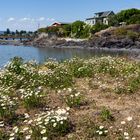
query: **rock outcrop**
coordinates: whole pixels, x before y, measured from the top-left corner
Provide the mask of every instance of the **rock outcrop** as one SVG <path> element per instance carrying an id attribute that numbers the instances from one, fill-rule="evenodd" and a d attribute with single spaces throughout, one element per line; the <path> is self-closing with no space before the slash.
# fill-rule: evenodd
<path id="1" fill-rule="evenodd" d="M 140 25 L 127 25 L 129 26 L 119 27 L 111 27 L 105 30 L 103 30 L 97 33 L 91 38 L 89 40 L 77 41 L 72 40 L 68 41 L 65 39 L 59 38 L 55 36 L 51 36 L 51 37 L 45 34 L 42 34 L 40 35 L 32 41 L 28 42 L 24 42 L 25 45 L 30 45 L 38 47 L 61 47 L 59 48 L 66 47 L 70 47 L 93 48 L 140 48 Z M 129 31 L 129 33 L 130 34 L 126 35 L 122 33 L 126 31 Z M 136 37 L 135 35 L 136 33 Z"/>

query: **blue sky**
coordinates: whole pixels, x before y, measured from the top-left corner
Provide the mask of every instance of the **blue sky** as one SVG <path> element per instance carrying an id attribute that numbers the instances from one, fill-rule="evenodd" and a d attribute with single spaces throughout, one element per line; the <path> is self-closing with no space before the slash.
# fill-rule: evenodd
<path id="1" fill-rule="evenodd" d="M 39 23 L 41 28 L 42 27 L 49 25 L 55 21 L 71 22 L 77 20 L 85 20 L 85 18 L 93 16 L 95 12 L 110 10 L 112 10 L 115 12 L 117 12 L 123 9 L 134 8 L 139 8 L 140 10 L 140 0 L 0 0 L 0 6 L 1 4 L 0 13 L 0 30 L 6 30 L 4 29 L 9 28 L 12 30 L 18 29 L 19 30 L 36 30 L 38 26 Z"/>

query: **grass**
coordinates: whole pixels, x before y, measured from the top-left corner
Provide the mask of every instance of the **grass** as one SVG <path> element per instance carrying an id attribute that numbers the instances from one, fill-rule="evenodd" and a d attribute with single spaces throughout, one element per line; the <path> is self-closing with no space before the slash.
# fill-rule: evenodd
<path id="1" fill-rule="evenodd" d="M 43 64 L 39 65 L 34 62 L 25 62 L 20 58 L 13 58 L 0 72 L 0 140 L 29 140 L 27 139 L 35 140 L 53 140 L 68 140 L 66 139 L 75 140 L 79 139 L 111 140 L 140 139 L 140 127 L 139 110 L 140 106 L 139 104 L 140 98 L 139 94 L 140 80 L 140 63 L 135 61 L 129 60 L 124 58 L 110 57 L 97 57 L 88 59 L 75 58 L 61 62 L 59 62 L 48 60 Z"/>

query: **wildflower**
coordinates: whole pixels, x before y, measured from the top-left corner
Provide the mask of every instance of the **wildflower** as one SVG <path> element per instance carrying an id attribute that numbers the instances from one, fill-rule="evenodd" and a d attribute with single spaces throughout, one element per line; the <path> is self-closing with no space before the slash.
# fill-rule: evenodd
<path id="1" fill-rule="evenodd" d="M 75 96 L 73 95 L 69 95 L 73 98 Z"/>
<path id="2" fill-rule="evenodd" d="M 121 124 L 126 124 L 126 122 L 125 121 L 121 121 Z"/>
<path id="3" fill-rule="evenodd" d="M 57 123 L 55 123 L 54 122 L 53 127 L 56 127 L 57 125 Z"/>
<path id="4" fill-rule="evenodd" d="M 46 133 L 46 129 L 44 129 L 39 133 L 44 134 Z"/>
<path id="5" fill-rule="evenodd" d="M 58 94 L 62 93 L 61 92 L 61 90 L 58 90 Z"/>
<path id="6" fill-rule="evenodd" d="M 72 89 L 70 88 L 67 89 L 69 90 L 67 91 L 72 92 Z"/>
<path id="7" fill-rule="evenodd" d="M 25 138 L 25 140 L 27 140 L 31 139 L 31 135 L 27 135 Z"/>
<path id="8" fill-rule="evenodd" d="M 3 127 L 4 125 L 3 121 L 0 122 L 0 127 Z"/>
<path id="9" fill-rule="evenodd" d="M 130 137 L 125 137 L 126 140 L 130 139 L 128 138 Z"/>
<path id="10" fill-rule="evenodd" d="M 14 137 L 10 137 L 9 140 L 14 140 L 15 138 Z"/>
<path id="11" fill-rule="evenodd" d="M 34 121 L 31 120 L 27 122 L 29 123 L 27 124 L 30 124 Z"/>
<path id="12" fill-rule="evenodd" d="M 99 135 L 102 135 L 104 133 L 101 131 L 99 131 Z"/>
<path id="13" fill-rule="evenodd" d="M 104 127 L 105 126 L 100 126 L 99 129 L 103 129 Z"/>
<path id="14" fill-rule="evenodd" d="M 108 133 L 108 130 L 105 130 L 104 133 Z"/>
<path id="15" fill-rule="evenodd" d="M 78 94 L 75 94 L 76 97 L 80 95 L 80 92 L 76 93 Z"/>
<path id="16" fill-rule="evenodd" d="M 25 118 L 29 118 L 30 117 L 28 113 L 23 114 L 25 115 Z"/>
<path id="17" fill-rule="evenodd" d="M 61 121 L 60 124 L 63 124 L 63 121 Z"/>
<path id="18" fill-rule="evenodd" d="M 69 111 L 70 109 L 70 107 L 67 107 L 66 110 Z"/>
<path id="19" fill-rule="evenodd" d="M 137 125 L 138 128 L 140 128 L 140 125 Z"/>
<path id="20" fill-rule="evenodd" d="M 127 120 L 127 121 L 131 121 L 132 119 L 132 117 L 128 117 Z"/>
<path id="21" fill-rule="evenodd" d="M 133 136 L 132 140 L 136 140 L 135 136 L 134 138 Z"/>
<path id="22" fill-rule="evenodd" d="M 26 131 L 30 128 L 27 127 L 26 126 L 23 130 L 24 131 Z"/>
<path id="23" fill-rule="evenodd" d="M 129 134 L 126 132 L 124 132 L 124 136 L 128 136 Z"/>
<path id="24" fill-rule="evenodd" d="M 42 140 L 47 140 L 48 138 L 47 137 L 43 137 Z"/>
<path id="25" fill-rule="evenodd" d="M 14 133 L 12 133 L 11 132 L 10 137 L 12 137 L 16 134 Z"/>
<path id="26" fill-rule="evenodd" d="M 96 133 L 99 133 L 99 130 L 97 130 Z"/>

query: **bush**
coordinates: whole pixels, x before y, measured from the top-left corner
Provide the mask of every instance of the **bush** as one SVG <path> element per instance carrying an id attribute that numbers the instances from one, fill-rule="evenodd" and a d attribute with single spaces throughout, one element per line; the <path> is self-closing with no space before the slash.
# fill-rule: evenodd
<path id="1" fill-rule="evenodd" d="M 92 26 L 91 31 L 92 34 L 96 34 L 95 33 L 105 29 L 109 27 L 108 25 L 104 25 L 104 24 L 97 23 L 96 25 Z"/>
<path id="2" fill-rule="evenodd" d="M 127 30 L 124 28 L 119 28 L 114 31 L 115 35 L 119 36 L 123 36 L 127 35 Z"/>
<path id="3" fill-rule="evenodd" d="M 53 88 L 58 89 L 56 88 L 60 89 L 59 88 L 61 89 L 63 88 L 70 87 L 72 85 L 73 81 L 73 79 L 71 73 L 69 73 L 69 71 L 65 68 L 60 66 L 56 68 L 50 73 L 46 74 L 46 76 L 44 76 L 44 81 L 45 79 L 44 83 L 50 87 Z"/>
<path id="4" fill-rule="evenodd" d="M 110 121 L 114 120 L 114 118 L 109 110 L 105 107 L 103 107 L 101 111 L 101 114 L 100 115 L 102 120 L 105 121 L 112 120 Z"/>
<path id="5" fill-rule="evenodd" d="M 82 103 L 83 97 L 80 92 L 78 92 L 74 89 L 69 88 L 67 91 L 69 93 L 64 93 L 67 94 L 62 96 L 64 96 L 64 100 L 69 107 L 79 107 Z"/>

